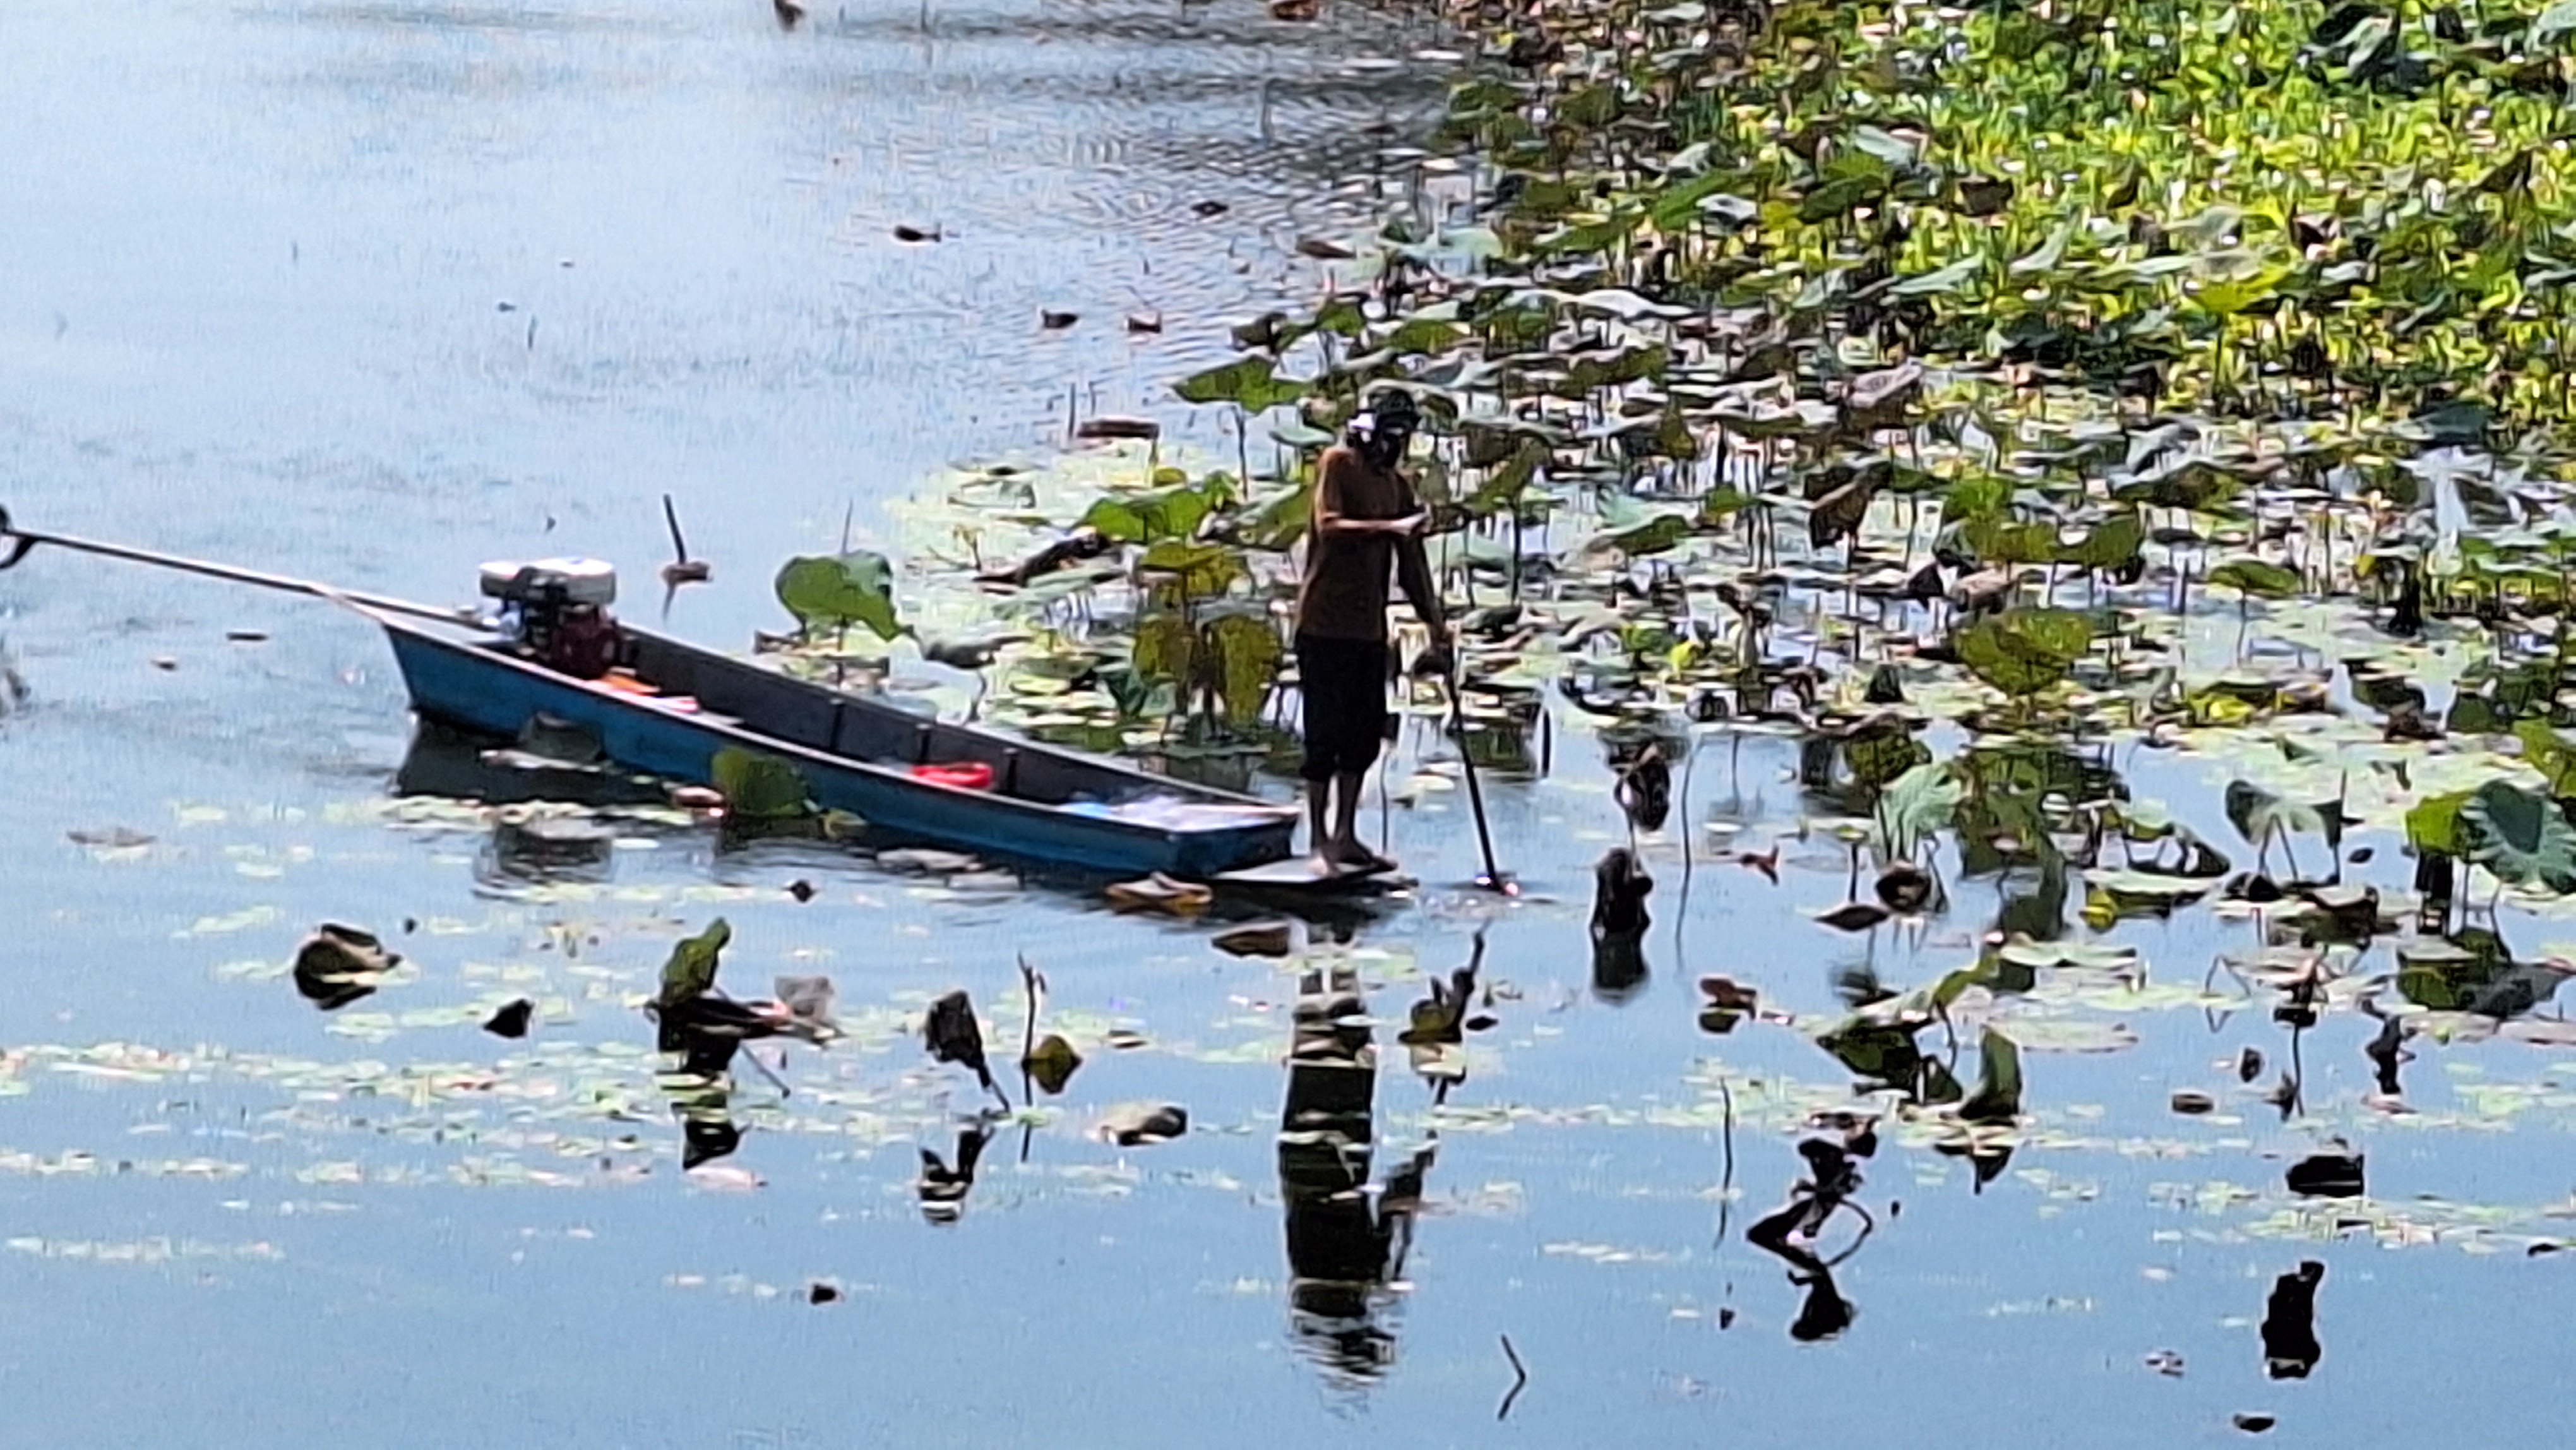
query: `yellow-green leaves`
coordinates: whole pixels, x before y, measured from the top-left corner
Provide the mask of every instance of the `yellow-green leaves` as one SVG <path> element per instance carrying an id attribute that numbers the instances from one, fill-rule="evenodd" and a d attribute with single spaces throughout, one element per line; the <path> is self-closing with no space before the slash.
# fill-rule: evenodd
<path id="1" fill-rule="evenodd" d="M 684 939 L 675 945 L 663 969 L 658 1004 L 667 1010 L 703 995 L 714 989 L 720 964 L 720 955 L 731 939 L 731 927 L 723 917 L 714 920 L 698 935 Z"/>
<path id="2" fill-rule="evenodd" d="M 2010 696 L 2034 696 L 2064 681 L 2076 663 L 2090 650 L 2094 633 L 2091 621 L 2079 611 L 2045 608 L 2014 609 L 1974 623 L 1960 632 L 1957 645 L 1960 661 L 1981 680 Z"/>

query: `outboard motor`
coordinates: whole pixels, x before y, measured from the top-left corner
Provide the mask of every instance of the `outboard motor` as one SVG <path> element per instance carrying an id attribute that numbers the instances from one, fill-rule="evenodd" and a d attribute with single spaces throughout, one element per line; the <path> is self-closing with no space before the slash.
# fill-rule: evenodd
<path id="1" fill-rule="evenodd" d="M 599 677 L 617 662 L 617 637 L 607 608 L 616 598 L 616 573 L 611 563 L 573 556 L 528 562 L 498 561 L 481 566 L 480 594 L 500 602 L 502 625 L 529 657 L 552 668 L 585 680 Z"/>

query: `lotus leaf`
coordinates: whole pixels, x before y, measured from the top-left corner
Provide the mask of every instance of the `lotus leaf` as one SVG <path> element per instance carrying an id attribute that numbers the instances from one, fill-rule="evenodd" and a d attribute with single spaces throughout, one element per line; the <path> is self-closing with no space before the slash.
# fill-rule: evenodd
<path id="1" fill-rule="evenodd" d="M 791 559 L 778 574 L 774 588 L 777 599 L 808 630 L 863 625 L 882 640 L 893 640 L 904 632 L 892 595 L 892 565 L 883 555 L 867 551 L 854 551 L 834 556 L 808 556 Z"/>
<path id="2" fill-rule="evenodd" d="M 2475 789 L 2460 810 L 2460 820 L 2467 836 L 2466 858 L 2509 883 L 2539 887 L 2560 895 L 2576 890 L 2576 827 L 2571 827 L 2558 803 L 2547 796 L 2504 781 L 2491 781 Z"/>
<path id="3" fill-rule="evenodd" d="M 2074 664 L 2090 650 L 2094 627 L 2085 615 L 2071 610 L 2034 608 L 2009 610 L 1961 630 L 1957 647 L 1960 661 L 1986 683 L 2014 697 L 2035 695 L 2065 681 Z"/>
<path id="4" fill-rule="evenodd" d="M 729 816 L 754 822 L 789 819 L 810 814 L 813 808 L 807 783 L 792 762 L 772 755 L 729 746 L 717 750 L 711 762 L 711 775 Z"/>
<path id="5" fill-rule="evenodd" d="M 732 939 L 729 923 L 719 916 L 697 935 L 677 942 L 663 968 L 658 1003 L 668 1010 L 714 990 L 722 952 Z"/>

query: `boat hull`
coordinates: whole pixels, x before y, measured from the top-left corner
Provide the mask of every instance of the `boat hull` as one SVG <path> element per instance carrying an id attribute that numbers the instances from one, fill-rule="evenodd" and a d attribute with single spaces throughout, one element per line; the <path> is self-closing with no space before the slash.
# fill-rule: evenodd
<path id="1" fill-rule="evenodd" d="M 579 727 L 619 764 L 684 783 L 711 784 L 716 752 L 731 747 L 777 756 L 797 768 L 817 806 L 855 814 L 879 832 L 1029 861 L 1117 873 L 1154 872 L 1200 880 L 1287 857 L 1292 845 L 1294 814 L 1262 803 L 980 731 L 887 717 L 901 712 L 648 636 L 638 641 L 713 680 L 719 688 L 762 699 L 809 738 L 806 744 L 741 720 L 681 713 L 548 671 L 474 641 L 452 639 L 402 621 L 380 618 L 419 715 L 496 736 L 515 737 L 540 714 Z M 1150 792 L 1235 808 L 1247 821 L 1206 829 L 1166 829 L 1001 794 L 924 783 L 877 750 L 860 759 L 823 747 L 842 737 L 902 742 L 917 732 L 925 758 L 937 744 L 940 758 L 990 756 L 1032 779 L 1054 794 L 1114 803 Z"/>

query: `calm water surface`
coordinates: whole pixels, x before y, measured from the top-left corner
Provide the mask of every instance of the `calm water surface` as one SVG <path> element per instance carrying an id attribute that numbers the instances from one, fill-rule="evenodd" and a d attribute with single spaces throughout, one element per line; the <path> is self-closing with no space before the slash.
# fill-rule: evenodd
<path id="1" fill-rule="evenodd" d="M 1318 1210 L 1283 1175 L 1277 1140 L 1296 967 L 1215 952 L 1208 928 L 1108 915 L 1079 893 L 903 876 L 819 846 L 732 851 L 660 819 L 616 817 L 577 862 L 541 868 L 488 811 L 393 798 L 412 735 L 381 639 L 330 608 L 47 554 L 0 580 L 0 630 L 29 697 L 0 721 L 0 1389 L 6 1445 L 541 1444 L 609 1446 L 1788 1443 L 2169 1446 L 2235 1439 L 2235 1414 L 2276 1415 L 2283 1444 L 2563 1443 L 2521 1389 L 2558 1368 L 2564 1222 L 2572 1090 L 2548 1048 L 2418 1044 L 2404 1118 L 2368 1109 L 2367 1019 L 2338 1012 L 2301 1040 L 2306 1114 L 2287 1123 L 2234 1077 L 2240 1050 L 2291 1051 L 2265 1000 L 2203 973 L 2257 930 L 2201 908 L 2113 933 L 2144 954 L 2147 991 L 2067 970 L 2022 1006 L 2031 1125 L 1992 1181 L 1890 1121 L 1858 1195 L 1877 1227 L 1822 1285 L 1743 1240 L 1800 1175 L 1799 1126 L 1850 1085 L 1806 1033 L 1834 1013 L 1833 971 L 1865 959 L 1900 987 L 1960 964 L 2018 881 L 1960 880 L 1947 918 L 1850 938 L 1807 919 L 1844 897 L 1842 849 L 1807 819 L 1786 741 L 1705 742 L 1669 825 L 1641 843 L 1660 880 L 1643 981 L 1600 979 L 1584 931 L 1591 860 L 1625 837 L 1596 745 L 1564 721 L 1546 781 L 1496 783 L 1496 834 L 1533 896 L 1505 909 L 1461 889 L 1474 853 L 1459 794 L 1422 784 L 1390 832 L 1426 892 L 1312 954 L 1352 966 L 1380 1023 L 1373 1182 L 1417 1165 L 1421 1188 Z M 882 508 L 952 463 L 1044 449 L 1067 393 L 1219 441 L 1158 389 L 1225 350 L 1221 320 L 1315 285 L 1287 247 L 1354 216 L 1332 193 L 1437 107 L 1441 34 L 1346 6 L 1324 28 L 1274 24 L 1250 4 L 823 5 L 792 35 L 760 4 L 174 4 L 147 11 L 17 0 L 0 23 L 0 496 L 21 520 L 447 599 L 484 557 L 564 548 L 655 561 L 668 491 L 718 581 L 681 599 L 670 627 L 721 644 L 778 621 L 764 583 L 786 553 L 892 529 Z M 793 1094 L 740 1073 L 737 1151 L 691 1174 L 638 1008 L 673 937 L 721 913 L 736 929 L 725 980 L 745 996 L 792 972 L 836 979 L 848 1040 L 770 1054 Z M 962 985 L 1015 1043 L 1019 952 L 1051 981 L 1047 1015 L 1090 1059 L 1034 1127 L 1001 1126 L 953 1223 L 923 1213 L 920 1149 L 952 1162 L 977 1089 L 911 1036 L 929 997 Z M 1426 974 L 1463 964 L 1480 927 L 1496 998 L 1443 1109 L 1392 1039 Z M 377 929 L 407 960 L 374 997 L 322 1014 L 286 980 L 296 941 L 326 919 Z M 2323 1264 L 2309 1374 L 2266 1373 L 2266 1301 L 2304 1259 Z M 2283 1191 L 2284 1166 L 2339 1133 L 2367 1152 L 2372 1200 L 2322 1209 Z M 2221 840 L 2213 763 L 2121 751 L 2131 784 Z M 1122 1150 L 1091 1131 L 1114 1104 L 1185 1104 L 1185 1138 Z M 1753 983 L 1779 1021 L 1703 1033 L 1694 976 Z M 1783 848 L 1780 882 L 1711 859 L 1710 820 Z M 475 1029 L 495 1004 L 538 1003 L 524 1042 Z M 1531 1377 L 1503 1420 L 1508 1335 Z M 2210 1116 L 2171 1115 L 2175 1088 L 2212 1093 Z M 1398 753 L 1399 786 L 1434 743 L 1418 729 Z"/>

